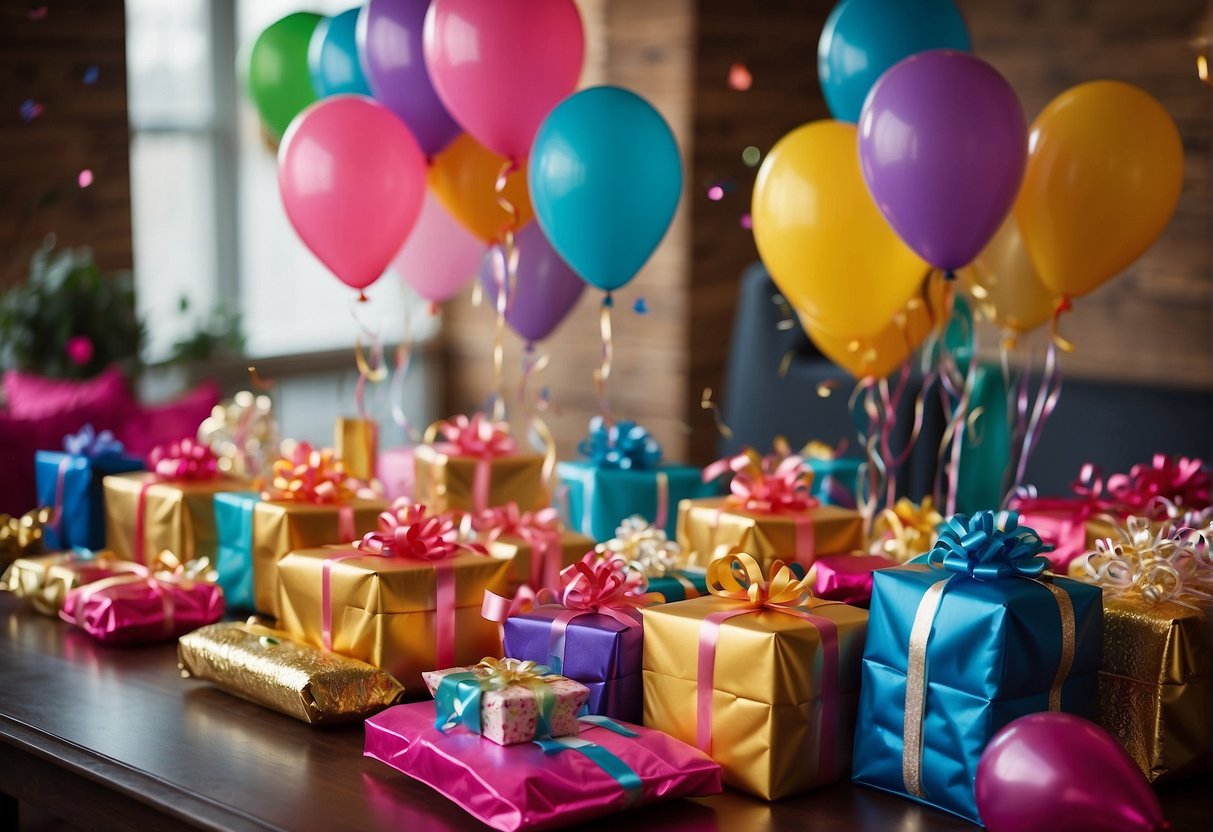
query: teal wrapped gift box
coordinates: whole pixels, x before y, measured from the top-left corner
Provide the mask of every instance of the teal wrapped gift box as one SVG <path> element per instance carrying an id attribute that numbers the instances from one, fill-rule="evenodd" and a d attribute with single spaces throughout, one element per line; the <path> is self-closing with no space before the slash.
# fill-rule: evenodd
<path id="1" fill-rule="evenodd" d="M 1018 717 L 1039 711 L 1060 710 L 1094 719 L 1097 702 L 1097 677 L 1102 655 L 1102 595 L 1099 587 L 1045 574 L 1039 538 L 1023 527 L 1015 534 L 1032 536 L 1026 551 L 1004 562 L 998 559 L 1026 539 L 986 534 L 972 527 L 984 511 L 970 520 L 961 515 L 947 522 L 969 524 L 950 536 L 955 548 L 944 558 L 940 553 L 948 547 L 947 525 L 930 560 L 944 569 L 923 563 L 876 571 L 862 670 L 861 692 L 853 761 L 854 781 L 897 793 L 980 823 L 974 792 L 976 769 L 985 746 L 1000 729 Z"/>
<path id="2" fill-rule="evenodd" d="M 571 461 L 558 463 L 557 471 L 563 493 L 557 500 L 567 526 L 600 541 L 610 540 L 624 518 L 639 515 L 665 531 L 671 540 L 675 537 L 679 500 L 713 496 L 719 491 L 716 483 L 703 483 L 701 468 L 681 465 L 664 465 L 643 469 L 601 468 L 588 461 Z"/>
<path id="3" fill-rule="evenodd" d="M 252 550 L 254 508 L 261 498 L 258 492 L 224 492 L 214 495 L 214 505 L 216 532 L 218 543 L 215 568 L 218 576 L 217 581 L 223 591 L 228 609 L 247 611 L 254 609 Z"/>

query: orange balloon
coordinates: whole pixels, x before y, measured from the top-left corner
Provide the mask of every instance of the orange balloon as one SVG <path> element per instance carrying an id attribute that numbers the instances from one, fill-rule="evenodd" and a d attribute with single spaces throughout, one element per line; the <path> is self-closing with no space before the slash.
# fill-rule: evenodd
<path id="1" fill-rule="evenodd" d="M 1057 296 L 1043 284 L 1023 244 L 1014 213 L 1008 216 L 991 241 L 974 261 L 973 266 L 958 273 L 960 280 L 987 316 L 1001 327 L 1021 333 L 1034 329 L 1051 318 L 1057 305 Z"/>
<path id="2" fill-rule="evenodd" d="M 429 176 L 429 185 L 434 194 L 451 215 L 471 233 L 486 243 L 499 241 L 510 222 L 510 216 L 498 202 L 495 186 L 506 159 L 485 148 L 464 132 L 433 158 Z M 519 212 L 515 231 L 533 220 L 533 212 L 527 187 L 526 163 L 519 163 L 519 168 L 509 175 L 503 195 Z"/>
<path id="3" fill-rule="evenodd" d="M 842 337 L 832 334 L 802 312 L 797 310 L 801 324 L 810 338 L 824 355 L 859 379 L 867 377 L 884 378 L 897 369 L 926 339 L 935 328 L 945 322 L 951 313 L 952 299 L 951 286 L 937 274 L 926 279 L 918 294 L 914 297 L 875 335 L 863 337 Z"/>

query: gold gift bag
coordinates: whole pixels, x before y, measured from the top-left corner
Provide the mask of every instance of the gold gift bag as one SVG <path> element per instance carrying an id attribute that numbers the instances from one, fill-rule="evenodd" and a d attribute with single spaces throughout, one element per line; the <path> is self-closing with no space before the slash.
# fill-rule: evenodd
<path id="1" fill-rule="evenodd" d="M 562 527 L 555 509 L 550 507 L 536 512 L 521 512 L 514 502 L 469 517 L 471 528 L 492 556 L 509 560 L 511 564 L 511 583 L 526 584 L 535 590 L 547 588 L 555 592 L 561 589 L 560 571 L 564 567 L 578 562 L 595 548 L 595 541 L 590 537 Z"/>
<path id="2" fill-rule="evenodd" d="M 133 562 L 115 559 L 111 553 L 103 551 L 93 557 L 83 558 L 71 552 L 66 552 L 19 558 L 12 563 L 0 579 L 0 588 L 30 601 L 38 612 L 57 618 L 67 593 L 79 586 L 137 570 Z"/>
<path id="3" fill-rule="evenodd" d="M 160 480 L 154 473 L 133 473 L 106 476 L 103 481 L 106 521 L 107 545 L 116 557 L 141 563 L 149 561 L 160 551 L 167 550 L 179 553 L 184 561 L 205 558 L 215 561 L 218 543 L 214 517 L 213 498 L 216 493 L 247 489 L 248 482 L 222 476 L 207 479 L 170 481 Z"/>
<path id="4" fill-rule="evenodd" d="M 294 551 L 279 562 L 279 627 L 313 645 L 365 661 L 388 671 L 409 689 L 422 685 L 421 672 L 475 663 L 486 656 L 500 656 L 500 639 L 496 624 L 481 617 L 484 592 L 506 593 L 511 566 L 508 560 L 490 557 L 458 542 L 458 532 L 449 518 L 427 517 L 420 508 L 403 509 L 358 548 L 334 547 Z M 412 527 L 407 535 L 400 527 Z"/>
<path id="5" fill-rule="evenodd" d="M 863 609 L 813 599 L 806 583 L 781 564 L 767 583 L 757 562 L 745 553 L 718 558 L 708 569 L 708 595 L 686 601 L 644 608 L 644 724 L 702 749 L 722 765 L 726 784 L 771 801 L 840 779 L 848 774 L 867 614 Z M 706 661 L 701 655 L 700 641 L 711 645 Z"/>
<path id="6" fill-rule="evenodd" d="M 424 444 L 416 446 L 414 454 L 416 499 L 437 512 L 457 511 L 476 512 L 513 502 L 526 512 L 548 506 L 549 496 L 545 482 L 547 459 L 542 455 L 518 453 L 506 423 L 494 423 L 477 412 L 470 418 L 462 416 L 432 425 L 427 431 Z"/>
<path id="7" fill-rule="evenodd" d="M 374 420 L 357 418 L 338 417 L 335 422 L 334 435 L 334 448 L 337 456 L 344 464 L 346 471 L 352 476 L 361 480 L 370 481 L 376 477 L 377 469 L 378 437 L 378 425 Z"/>

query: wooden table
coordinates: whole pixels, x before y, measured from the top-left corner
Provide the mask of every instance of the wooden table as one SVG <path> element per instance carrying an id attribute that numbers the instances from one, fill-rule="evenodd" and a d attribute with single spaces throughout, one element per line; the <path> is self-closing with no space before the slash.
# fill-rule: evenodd
<path id="1" fill-rule="evenodd" d="M 362 755 L 362 726 L 319 730 L 230 696 L 206 684 L 180 678 L 172 645 L 122 649 L 101 647 L 83 633 L 20 606 L 6 593 L 0 593 L 0 799 L 0 829 L 15 829 L 18 801 L 34 805 L 84 829 L 232 829 L 343 830 L 407 832 L 485 828 L 432 790 Z M 844 784 L 772 805 L 736 793 L 660 805 L 629 814 L 626 826 L 676 832 L 781 830 L 939 832 L 977 829 L 961 820 L 873 790 Z M 1207 830 L 1211 827 L 1207 784 L 1196 781 L 1160 792 L 1175 830 Z M 618 830 L 621 819 L 616 816 L 589 828 Z"/>

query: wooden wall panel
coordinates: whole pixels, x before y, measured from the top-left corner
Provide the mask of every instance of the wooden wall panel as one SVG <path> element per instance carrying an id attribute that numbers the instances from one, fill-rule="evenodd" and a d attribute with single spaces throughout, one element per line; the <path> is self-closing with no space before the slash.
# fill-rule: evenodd
<path id="1" fill-rule="evenodd" d="M 130 269 L 132 260 L 125 66 L 125 19 L 123 3 L 106 0 L 66 0 L 48 4 L 8 2 L 0 6 L 0 287 L 24 278 L 30 254 L 53 231 L 62 245 L 90 246 L 104 269 Z M 42 114 L 26 124 L 19 112 L 26 99 L 42 105 Z M 92 170 L 94 183 L 83 190 L 76 181 L 82 169 Z M 83 82 L 86 71 L 95 65 L 98 77 L 92 85 Z"/>

